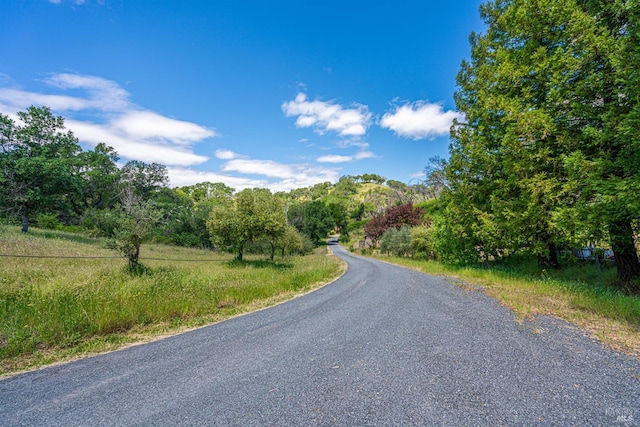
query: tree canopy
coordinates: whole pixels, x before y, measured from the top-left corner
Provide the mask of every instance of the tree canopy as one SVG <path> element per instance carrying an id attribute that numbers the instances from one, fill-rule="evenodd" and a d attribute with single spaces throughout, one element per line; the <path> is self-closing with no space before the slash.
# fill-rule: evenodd
<path id="1" fill-rule="evenodd" d="M 634 225 L 640 217 L 637 195 L 640 166 L 640 140 L 638 130 L 638 1 L 526 0 L 492 0 L 481 6 L 481 15 L 487 26 L 486 34 L 471 36 L 471 60 L 463 62 L 458 77 L 459 89 L 455 95 L 456 105 L 465 118 L 455 123 L 452 129 L 451 157 L 445 170 L 447 184 L 445 217 L 440 233 L 459 243 L 450 245 L 449 252 L 455 258 L 497 258 L 523 250 L 537 255 L 542 266 L 558 267 L 557 247 L 607 237 L 614 252 L 619 279 L 628 281 L 640 275 L 640 267 L 634 242 Z"/>

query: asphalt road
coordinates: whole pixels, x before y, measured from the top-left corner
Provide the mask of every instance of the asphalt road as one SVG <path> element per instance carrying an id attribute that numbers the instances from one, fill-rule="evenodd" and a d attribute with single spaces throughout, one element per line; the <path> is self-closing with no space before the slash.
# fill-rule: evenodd
<path id="1" fill-rule="evenodd" d="M 438 278 L 348 254 L 336 245 L 333 249 L 350 267 L 342 278 L 314 292 L 281 305 L 145 345 L 23 374 L 0 381 L 0 426 L 198 425 L 283 426 L 333 425 L 348 426 L 381 425 L 527 425 L 640 425 L 640 362 L 604 347 L 568 324 L 549 317 L 519 324 L 510 311 L 479 292 L 464 290 Z"/>

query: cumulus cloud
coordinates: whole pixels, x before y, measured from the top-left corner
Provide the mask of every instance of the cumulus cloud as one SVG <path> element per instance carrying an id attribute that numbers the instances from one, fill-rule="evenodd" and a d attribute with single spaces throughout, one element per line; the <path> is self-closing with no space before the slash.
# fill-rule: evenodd
<path id="1" fill-rule="evenodd" d="M 141 160 L 147 162 L 157 162 L 169 166 L 190 166 L 206 162 L 208 157 L 194 153 L 192 146 L 218 134 L 213 129 L 191 122 L 168 117 L 145 109 L 131 102 L 129 93 L 115 82 L 96 76 L 66 73 L 51 75 L 42 81 L 50 88 L 60 90 L 62 94 L 39 93 L 24 90 L 9 84 L 9 78 L 0 79 L 0 112 L 15 117 L 15 112 L 25 110 L 32 105 L 41 105 L 49 107 L 55 113 L 65 117 L 65 124 L 83 143 L 93 146 L 103 141 L 114 148 L 122 158 L 130 160 Z M 74 91 L 73 95 L 66 94 L 67 91 Z"/>
<path id="2" fill-rule="evenodd" d="M 463 117 L 460 113 L 450 110 L 445 112 L 441 105 L 429 103 L 421 102 L 410 103 L 397 107 L 391 112 L 384 114 L 379 123 L 381 127 L 390 129 L 399 136 L 409 138 L 416 140 L 423 139 L 432 139 L 438 136 L 442 136 L 447 135 L 454 119 Z"/>
<path id="3" fill-rule="evenodd" d="M 334 163 L 334 164 L 351 162 L 359 160 L 378 157 L 373 152 L 364 150 L 366 151 L 361 151 L 351 156 L 339 155 L 331 154 L 318 157 L 315 161 L 322 163 Z"/>
<path id="4" fill-rule="evenodd" d="M 361 105 L 355 105 L 351 108 L 345 108 L 335 103 L 319 101 L 309 101 L 306 94 L 300 92 L 293 101 L 286 102 L 282 104 L 282 109 L 287 117 L 298 116 L 295 123 L 297 127 L 311 127 L 319 134 L 324 134 L 328 132 L 335 132 L 339 135 L 345 137 L 358 137 L 366 134 L 369 125 L 371 120 L 371 114 L 365 106 Z"/>
<path id="5" fill-rule="evenodd" d="M 118 131 L 136 138 L 161 140 L 179 145 L 188 145 L 216 135 L 212 130 L 190 122 L 173 119 L 150 111 L 129 111 L 111 122 L 111 126 Z"/>
<path id="6" fill-rule="evenodd" d="M 353 156 L 336 155 L 330 154 L 332 155 L 327 155 L 321 156 L 316 159 L 318 162 L 325 163 L 343 163 L 350 162 L 353 160 Z"/>
<path id="7" fill-rule="evenodd" d="M 215 153 L 215 157 L 222 160 L 228 160 L 240 158 L 248 158 L 248 156 L 236 153 L 230 150 L 226 149 L 217 149 Z"/>
<path id="8" fill-rule="evenodd" d="M 314 167 L 306 163 L 286 164 L 271 160 L 257 159 L 252 159 L 248 156 L 232 152 L 228 150 L 217 150 L 217 158 L 228 158 L 226 162 L 220 168 L 228 177 L 232 173 L 250 176 L 240 178 L 236 176 L 237 181 L 235 185 L 229 184 L 227 180 L 222 181 L 234 188 L 239 189 L 251 187 L 264 187 L 276 191 L 287 191 L 292 189 L 311 186 L 325 181 L 336 182 L 339 177 L 339 170 L 335 168 Z M 259 180 L 254 176 L 267 177 Z"/>
<path id="9" fill-rule="evenodd" d="M 268 188 L 270 184 L 268 180 L 234 176 L 212 171 L 201 171 L 190 168 L 173 167 L 168 169 L 169 178 L 172 186 L 180 187 L 202 182 L 221 182 L 238 191 L 247 188 Z"/>

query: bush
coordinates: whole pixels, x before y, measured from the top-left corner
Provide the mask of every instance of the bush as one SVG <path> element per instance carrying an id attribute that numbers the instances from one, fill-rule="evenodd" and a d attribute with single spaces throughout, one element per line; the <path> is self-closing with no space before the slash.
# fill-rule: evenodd
<path id="1" fill-rule="evenodd" d="M 117 229 L 121 221 L 122 215 L 119 211 L 110 209 L 108 210 L 88 210 L 83 217 L 81 224 L 84 229 L 91 235 L 105 237 L 114 237 Z"/>
<path id="2" fill-rule="evenodd" d="M 51 214 L 39 213 L 36 218 L 36 225 L 40 228 L 48 229 L 53 230 L 61 230 L 63 226 L 61 222 L 55 214 Z"/>
<path id="3" fill-rule="evenodd" d="M 409 255 L 411 252 L 411 240 L 410 227 L 405 225 L 399 229 L 393 228 L 388 229 L 383 235 L 380 250 L 384 253 L 390 253 L 400 257 Z"/>
<path id="4" fill-rule="evenodd" d="M 425 226 L 420 226 L 416 227 L 413 227 L 410 232 L 410 244 L 414 258 L 429 259 L 436 259 L 437 257 L 434 242 L 434 232 L 433 228 Z"/>

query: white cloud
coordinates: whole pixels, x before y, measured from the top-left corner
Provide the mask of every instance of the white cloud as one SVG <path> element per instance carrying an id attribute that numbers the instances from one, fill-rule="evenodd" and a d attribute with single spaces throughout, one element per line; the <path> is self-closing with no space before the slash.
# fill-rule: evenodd
<path id="1" fill-rule="evenodd" d="M 240 158 L 248 158 L 248 156 L 236 153 L 230 150 L 226 149 L 217 149 L 215 153 L 215 157 L 222 160 L 228 160 Z"/>
<path id="2" fill-rule="evenodd" d="M 189 122 L 172 119 L 150 111 L 129 111 L 111 122 L 111 126 L 115 129 L 134 138 L 163 140 L 180 145 L 188 145 L 216 135 L 214 131 L 199 125 Z"/>
<path id="3" fill-rule="evenodd" d="M 82 100 L 87 104 L 81 108 L 94 108 L 103 111 L 120 111 L 134 108 L 129 100 L 130 94 L 115 82 L 100 77 L 68 73 L 60 73 L 58 74 L 53 74 L 48 78 L 43 80 L 43 82 L 53 87 L 65 90 L 76 89 L 86 90 L 88 97 Z"/>
<path id="4" fill-rule="evenodd" d="M 335 155 L 326 155 L 320 157 L 316 159 L 318 162 L 325 163 L 342 163 L 349 162 L 353 161 L 353 156 Z"/>
<path id="5" fill-rule="evenodd" d="M 72 3 L 76 5 L 82 5 L 86 3 L 86 0 L 66 0 L 67 2 Z M 63 1 L 64 0 L 47 0 L 51 3 L 56 5 L 60 5 Z M 101 3 L 100 1 L 99 4 Z"/>
<path id="6" fill-rule="evenodd" d="M 100 77 L 77 74 L 63 73 L 52 75 L 42 81 L 50 87 L 63 91 L 75 91 L 74 95 L 41 93 L 27 91 L 8 85 L 12 82 L 4 75 L 0 82 L 5 87 L 0 87 L 0 112 L 14 117 L 15 112 L 25 110 L 32 105 L 41 105 L 49 107 L 55 113 L 65 117 L 65 125 L 83 142 L 93 147 L 101 141 L 113 147 L 123 159 L 160 163 L 170 166 L 190 166 L 206 162 L 208 157 L 196 154 L 192 150 L 192 146 L 218 134 L 213 129 L 191 122 L 174 119 L 142 108 L 131 102 L 129 93 L 116 83 Z"/>
<path id="7" fill-rule="evenodd" d="M 286 191 L 296 188 L 311 186 L 326 181 L 337 182 L 340 168 L 316 166 L 308 163 L 285 164 L 271 160 L 256 160 L 228 149 L 219 148 L 215 152 L 215 157 L 222 161 L 218 171 L 204 171 L 193 168 L 208 161 L 209 157 L 196 154 L 192 147 L 210 137 L 219 136 L 215 130 L 189 121 L 178 120 L 144 108 L 133 103 L 128 92 L 115 82 L 100 77 L 76 74 L 63 73 L 51 75 L 42 81 L 48 88 L 41 93 L 21 89 L 9 76 L 0 73 L 0 112 L 16 118 L 16 112 L 25 110 L 32 105 L 43 105 L 49 107 L 55 114 L 65 116 L 65 126 L 72 130 L 82 143 L 91 146 L 104 142 L 114 148 L 123 160 L 141 160 L 147 162 L 156 162 L 166 165 L 172 186 L 183 186 L 205 181 L 222 182 L 237 190 L 260 187 L 278 191 Z M 344 110 L 334 105 L 325 126 L 349 136 L 358 117 L 355 110 Z M 366 143 L 353 144 L 344 143 L 348 146 L 368 147 Z"/>
<path id="8" fill-rule="evenodd" d="M 272 160 L 252 159 L 247 156 L 234 153 L 234 156 L 221 166 L 221 170 L 226 173 L 232 173 L 255 176 L 262 176 L 266 177 L 265 184 L 259 186 L 271 189 L 273 191 L 286 191 L 291 189 L 311 186 L 325 181 L 336 182 L 339 177 L 339 170 L 335 168 L 315 167 L 305 163 L 287 164 L 276 162 Z M 255 182 L 254 178 L 247 178 L 251 182 Z"/>
<path id="9" fill-rule="evenodd" d="M 208 158 L 194 153 L 186 148 L 143 139 L 136 139 L 115 129 L 108 124 L 100 124 L 71 120 L 66 120 L 66 126 L 73 131 L 79 140 L 94 146 L 101 142 L 113 147 L 121 157 L 131 160 L 141 160 L 149 163 L 155 162 L 167 165 L 189 166 L 206 162 Z"/>
<path id="10" fill-rule="evenodd" d="M 319 134 L 323 134 L 329 131 L 335 132 L 341 136 L 350 137 L 357 137 L 366 134 L 369 125 L 371 120 L 371 114 L 365 106 L 361 105 L 356 105 L 352 108 L 344 108 L 341 106 L 333 103 L 320 101 L 308 101 L 305 93 L 299 93 L 293 101 L 286 102 L 282 104 L 282 109 L 286 116 L 298 116 L 296 123 L 296 127 L 312 127 Z"/>
<path id="11" fill-rule="evenodd" d="M 9 112 L 13 113 L 24 110 L 32 105 L 45 105 L 55 111 L 78 111 L 89 107 L 89 103 L 87 100 L 61 95 L 52 95 L 27 92 L 18 89 L 8 88 L 0 88 L 0 108 Z"/>
<path id="12" fill-rule="evenodd" d="M 363 150 L 359 152 L 352 156 L 336 155 L 326 155 L 318 157 L 316 161 L 323 163 L 342 163 L 351 162 L 364 159 L 373 158 L 377 158 L 377 155 L 370 151 Z"/>
<path id="13" fill-rule="evenodd" d="M 265 179 L 254 179 L 250 178 L 233 176 L 211 171 L 200 171 L 188 168 L 170 168 L 168 170 L 170 182 L 172 187 L 180 187 L 202 182 L 221 182 L 238 191 L 247 188 L 269 188 L 269 181 Z"/>
<path id="14" fill-rule="evenodd" d="M 373 153 L 374 152 L 364 150 L 357 153 L 354 157 L 357 160 L 359 160 L 371 158 L 375 158 L 380 157 Z"/>
<path id="15" fill-rule="evenodd" d="M 392 130 L 399 136 L 410 138 L 415 140 L 424 139 L 432 139 L 438 136 L 447 135 L 454 119 L 463 117 L 460 113 L 450 110 L 445 112 L 441 105 L 422 102 L 415 102 L 396 107 L 394 111 L 386 113 L 380 121 L 380 126 Z"/>
<path id="16" fill-rule="evenodd" d="M 198 171 L 191 168 L 168 167 L 169 175 L 172 186 L 183 186 L 205 181 L 216 182 L 222 182 L 238 191 L 247 188 L 267 188 L 273 191 L 287 191 L 297 188 L 308 187 L 325 181 L 337 182 L 339 175 L 339 169 L 333 168 L 314 167 L 308 164 L 284 164 L 269 160 L 251 159 L 247 156 L 227 150 L 217 150 L 216 154 L 219 159 L 229 160 L 221 165 L 222 173 L 210 171 Z"/>

